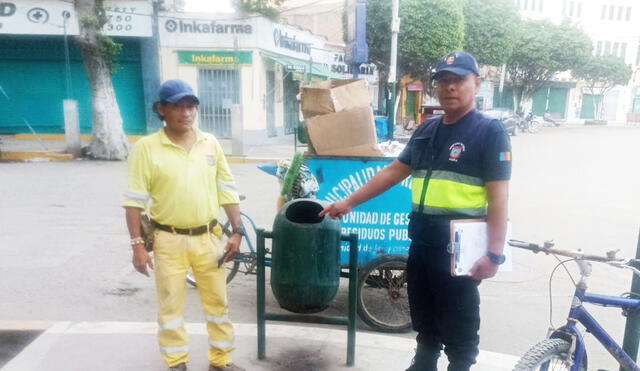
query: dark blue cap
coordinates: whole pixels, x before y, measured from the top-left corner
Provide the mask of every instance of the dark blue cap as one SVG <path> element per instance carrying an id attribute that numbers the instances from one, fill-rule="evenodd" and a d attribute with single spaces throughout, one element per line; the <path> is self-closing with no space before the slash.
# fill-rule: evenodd
<path id="1" fill-rule="evenodd" d="M 474 73 L 478 76 L 480 75 L 476 59 L 471 54 L 460 51 L 455 51 L 446 55 L 437 63 L 436 70 L 432 77 L 432 79 L 436 80 L 441 77 L 443 73 L 450 72 L 464 77 L 470 73 Z"/>
<path id="2" fill-rule="evenodd" d="M 199 100 L 189 85 L 183 81 L 179 80 L 166 80 L 162 85 L 158 93 L 160 101 L 171 103 L 175 103 L 185 98 L 191 98 L 195 100 L 199 105 Z"/>

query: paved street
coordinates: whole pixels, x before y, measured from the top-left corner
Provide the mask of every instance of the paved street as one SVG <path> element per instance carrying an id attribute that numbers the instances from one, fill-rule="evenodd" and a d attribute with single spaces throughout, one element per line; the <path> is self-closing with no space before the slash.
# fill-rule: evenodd
<path id="1" fill-rule="evenodd" d="M 125 321 L 154 322 L 156 317 L 153 280 L 138 274 L 132 269 L 123 209 L 119 206 L 126 183 L 126 163 L 76 161 L 64 163 L 0 163 L 0 319 L 8 321 Z M 510 212 L 515 238 L 539 242 L 553 238 L 559 248 L 572 249 L 582 248 L 593 254 L 619 249 L 622 256 L 634 255 L 640 226 L 640 175 L 638 164 L 640 157 L 640 129 L 624 127 L 575 127 L 546 128 L 538 134 L 523 134 L 513 138 L 514 167 Z M 544 336 L 549 325 L 549 275 L 557 261 L 551 257 L 537 256 L 525 251 L 515 251 L 515 269 L 482 284 L 482 314 L 481 349 L 493 352 L 519 355 Z M 254 164 L 232 164 L 242 194 L 248 195 L 243 207 L 259 224 L 268 228 L 273 218 L 278 190 L 276 179 L 257 170 Z M 239 323 L 255 324 L 255 276 L 239 276 L 229 285 L 232 319 Z M 620 294 L 630 289 L 630 273 L 597 265 L 589 286 L 598 293 Z M 564 271 L 558 269 L 553 284 L 553 318 L 555 326 L 560 326 L 571 300 L 572 286 Z M 624 320 L 617 309 L 594 308 L 593 313 L 618 340 L 622 339 Z M 618 369 L 599 346 L 589 345 L 589 368 Z M 196 291 L 191 289 L 188 299 L 186 321 L 201 322 L 202 316 Z M 328 312 L 334 315 L 346 311 L 346 290 L 346 285 Z M 268 310 L 277 311 L 273 300 L 269 300 Z M 398 337 L 409 340 L 414 334 L 405 334 Z M 361 331 L 369 331 L 361 324 Z"/>

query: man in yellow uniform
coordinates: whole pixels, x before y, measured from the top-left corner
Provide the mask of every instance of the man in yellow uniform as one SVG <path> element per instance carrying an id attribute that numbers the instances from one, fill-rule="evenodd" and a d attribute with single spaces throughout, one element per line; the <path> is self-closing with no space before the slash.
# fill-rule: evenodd
<path id="1" fill-rule="evenodd" d="M 244 230 L 241 224 L 239 198 L 233 178 L 220 145 L 214 136 L 192 127 L 197 114 L 199 101 L 189 85 L 179 80 L 169 80 L 162 85 L 154 108 L 166 125 L 161 130 L 138 141 L 129 157 L 129 182 L 124 204 L 133 253 L 133 264 L 136 270 L 148 276 L 148 268 L 154 269 L 156 281 L 159 309 L 159 339 L 160 349 L 170 371 L 185 371 L 189 360 L 188 337 L 185 329 L 183 316 L 186 292 L 186 275 L 189 268 L 193 270 L 206 317 L 210 348 L 209 353 L 210 371 L 236 371 L 244 369 L 232 363 L 230 354 L 233 350 L 233 327 L 229 319 L 226 292 L 226 273 L 224 265 L 219 266 L 218 261 L 227 252 L 225 261 L 231 260 L 238 252 Z M 141 213 L 149 204 L 152 221 L 155 226 L 153 249 L 153 259 L 145 249 L 141 231 Z M 221 205 L 234 229 L 225 249 L 222 245 L 220 228 L 216 224 Z"/>

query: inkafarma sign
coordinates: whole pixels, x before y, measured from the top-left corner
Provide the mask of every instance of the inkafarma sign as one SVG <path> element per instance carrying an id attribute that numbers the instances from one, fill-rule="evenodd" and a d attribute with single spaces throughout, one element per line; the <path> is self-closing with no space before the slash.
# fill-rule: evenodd
<path id="1" fill-rule="evenodd" d="M 203 21 L 192 19 L 166 19 L 164 22 L 164 28 L 166 32 L 173 33 L 200 34 L 225 34 L 229 35 L 236 34 L 253 34 L 253 27 L 251 24 L 239 23 L 231 23 L 216 21 Z"/>
<path id="2" fill-rule="evenodd" d="M 293 51 L 297 53 L 301 53 L 309 55 L 311 54 L 311 43 L 307 43 L 296 40 L 296 35 L 290 35 L 285 31 L 278 28 L 274 28 L 273 34 L 273 38 L 275 46 L 279 48 L 287 49 Z"/>

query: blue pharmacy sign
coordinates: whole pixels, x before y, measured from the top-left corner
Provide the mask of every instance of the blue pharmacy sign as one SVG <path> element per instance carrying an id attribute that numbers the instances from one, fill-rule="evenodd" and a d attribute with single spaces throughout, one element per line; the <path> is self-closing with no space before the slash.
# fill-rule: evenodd
<path id="1" fill-rule="evenodd" d="M 368 45 L 366 40 L 367 34 L 366 30 L 367 8 L 366 0 L 358 0 L 355 6 L 355 20 L 354 25 L 350 27 L 351 31 L 350 39 L 346 48 L 346 54 L 347 62 L 351 64 L 358 65 L 365 63 L 368 63 L 369 57 Z"/>
<path id="2" fill-rule="evenodd" d="M 411 208 L 411 179 L 409 178 L 383 194 L 359 206 L 343 218 L 341 225 L 343 234 L 356 233 L 359 237 L 359 248 L 358 263 L 362 265 L 383 255 L 394 254 L 407 255 L 410 243 L 407 230 Z M 354 157 L 310 156 L 304 161 L 318 181 L 319 187 L 318 199 L 327 202 L 332 203 L 347 197 L 361 187 L 383 168 L 392 162 L 396 158 L 372 157 Z M 341 264 L 348 264 L 348 245 L 343 244 L 341 255 Z"/>

